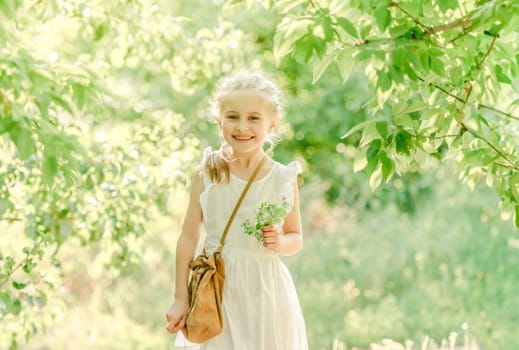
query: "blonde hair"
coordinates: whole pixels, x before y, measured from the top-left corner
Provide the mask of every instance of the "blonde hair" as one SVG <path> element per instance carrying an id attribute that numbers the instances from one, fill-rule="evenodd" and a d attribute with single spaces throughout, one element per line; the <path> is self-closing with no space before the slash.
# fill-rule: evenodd
<path id="1" fill-rule="evenodd" d="M 274 112 L 277 118 L 282 118 L 284 113 L 281 101 L 283 93 L 277 84 L 263 73 L 259 71 L 239 71 L 234 74 L 222 77 L 216 84 L 216 91 L 210 102 L 210 113 L 212 121 L 217 121 L 220 117 L 222 104 L 227 97 L 231 94 L 238 91 L 247 90 L 256 91 L 261 96 L 271 103 Z M 228 163 L 232 160 L 232 149 L 228 144 L 224 143 L 219 150 L 213 151 L 206 159 L 204 166 L 213 182 L 219 183 L 223 181 L 223 173 L 227 182 L 229 181 L 230 171 Z M 271 151 L 275 145 L 279 140 L 279 136 L 272 131 L 267 137 L 266 141 L 269 145 L 268 151 Z"/>

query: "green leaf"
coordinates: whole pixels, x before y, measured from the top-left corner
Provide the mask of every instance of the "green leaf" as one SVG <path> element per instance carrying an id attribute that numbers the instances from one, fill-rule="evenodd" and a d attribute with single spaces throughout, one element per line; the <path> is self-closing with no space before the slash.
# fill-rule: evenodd
<path id="1" fill-rule="evenodd" d="M 5 271 L 9 274 L 11 273 L 15 264 L 15 260 L 10 256 L 8 256 L 5 258 L 4 267 Z"/>
<path id="2" fill-rule="evenodd" d="M 514 202 L 519 204 L 519 173 L 515 173 L 509 176 L 509 185 L 511 196 L 514 201 Z"/>
<path id="3" fill-rule="evenodd" d="M 32 258 L 27 258 L 24 262 L 22 267 L 24 272 L 26 273 L 30 273 L 37 265 L 34 262 Z"/>
<path id="4" fill-rule="evenodd" d="M 372 28 L 372 24 L 371 23 L 367 23 L 365 26 L 360 29 L 360 34 L 361 38 L 365 39 L 371 32 Z"/>
<path id="5" fill-rule="evenodd" d="M 501 66 L 497 65 L 495 67 L 495 71 L 496 77 L 499 82 L 504 83 L 511 84 L 511 80 L 507 75 L 506 76 L 502 70 Z"/>
<path id="6" fill-rule="evenodd" d="M 2 215 L 7 212 L 7 211 L 10 207 L 10 201 L 4 198 L 0 198 L 0 215 Z"/>
<path id="7" fill-rule="evenodd" d="M 324 39 L 317 36 L 313 36 L 313 49 L 318 57 L 321 58 L 323 57 L 326 49 L 327 41 Z M 311 55 L 307 56 L 306 61 L 310 60 Z"/>
<path id="8" fill-rule="evenodd" d="M 28 130 L 18 127 L 11 130 L 11 137 L 16 146 L 21 160 L 25 160 L 29 158 L 34 152 L 35 147 L 33 139 L 31 134 Z"/>
<path id="9" fill-rule="evenodd" d="M 369 184 L 372 190 L 373 191 L 374 191 L 378 188 L 381 183 L 382 177 L 382 167 L 379 165 L 371 175 L 369 180 Z"/>
<path id="10" fill-rule="evenodd" d="M 514 223 L 516 228 L 519 228 L 519 205 L 517 205 L 515 206 L 514 215 Z"/>
<path id="11" fill-rule="evenodd" d="M 310 36 L 308 32 L 309 28 L 313 22 L 307 19 L 299 20 L 293 20 L 287 16 L 277 27 L 274 39 L 273 51 L 275 60 L 277 65 L 294 49 L 298 41 L 303 42 L 301 46 L 305 47 L 308 43 L 309 36 Z"/>
<path id="12" fill-rule="evenodd" d="M 0 14 L 2 14 L 4 18 L 10 20 L 15 18 L 15 9 L 12 3 L 12 1 L 8 0 L 1 0 L 0 3 Z"/>
<path id="13" fill-rule="evenodd" d="M 373 120 L 369 120 L 365 121 L 356 125 L 345 133 L 341 138 L 342 139 L 347 138 L 356 132 L 362 130 L 367 126 L 370 124 L 374 124 L 376 122 Z"/>
<path id="14" fill-rule="evenodd" d="M 389 67 L 389 73 L 393 81 L 398 84 L 402 84 L 405 82 L 403 73 L 399 66 L 391 65 Z"/>
<path id="15" fill-rule="evenodd" d="M 376 122 L 375 126 L 381 138 L 384 139 L 386 138 L 388 129 L 388 125 L 386 121 L 378 121 L 380 122 Z"/>
<path id="16" fill-rule="evenodd" d="M 12 296 L 9 292 L 5 291 L 1 291 L 0 294 L 0 302 L 4 304 L 5 305 L 10 305 L 12 301 Z"/>
<path id="17" fill-rule="evenodd" d="M 0 119 L 0 134 L 2 134 L 8 132 L 18 125 L 17 124 L 12 118 L 3 117 L 1 118 Z"/>
<path id="18" fill-rule="evenodd" d="M 398 38 L 402 36 L 409 31 L 408 27 L 403 25 L 399 25 L 401 26 L 394 26 L 389 29 L 390 35 L 393 38 Z"/>
<path id="19" fill-rule="evenodd" d="M 299 6 L 305 2 L 305 0 L 279 0 L 275 2 L 275 8 L 281 13 L 287 13 L 294 9 L 295 7 Z"/>
<path id="20" fill-rule="evenodd" d="M 355 62 L 355 61 L 352 55 L 351 56 L 351 51 L 344 51 L 336 61 L 336 62 L 338 66 L 343 83 L 345 83 L 348 79 L 353 69 Z"/>
<path id="21" fill-rule="evenodd" d="M 11 313 L 15 315 L 19 315 L 22 309 L 22 307 L 20 299 L 16 298 L 12 303 L 10 306 L 9 311 Z"/>
<path id="22" fill-rule="evenodd" d="M 69 103 L 64 100 L 60 97 L 54 94 L 51 94 L 51 97 L 53 101 L 64 109 L 71 114 L 73 114 L 73 111 Z M 84 101 L 81 102 L 84 104 Z"/>
<path id="23" fill-rule="evenodd" d="M 401 115 L 396 115 L 394 118 L 394 124 L 409 129 L 414 130 L 414 125 L 413 120 L 409 115 L 405 114 L 399 114 Z"/>
<path id="24" fill-rule="evenodd" d="M 411 137 L 411 135 L 407 132 L 404 130 L 400 130 L 397 134 L 395 138 L 396 146 L 396 150 L 398 154 L 403 154 L 410 155 L 409 146 L 408 148 L 408 143 Z"/>
<path id="25" fill-rule="evenodd" d="M 60 242 L 63 242 L 69 235 L 72 231 L 72 223 L 70 220 L 66 219 L 64 220 L 60 220 L 59 225 L 60 229 L 59 234 Z"/>
<path id="26" fill-rule="evenodd" d="M 274 36 L 274 39 L 273 52 L 276 63 L 279 67 L 279 65 L 284 57 L 286 57 L 293 47 L 293 41 L 288 40 L 284 38 L 283 32 L 277 30 Z"/>
<path id="27" fill-rule="evenodd" d="M 355 27 L 347 18 L 343 17 L 338 17 L 337 19 L 337 23 L 349 34 L 354 38 L 359 38 L 358 33 Z"/>
<path id="28" fill-rule="evenodd" d="M 109 28 L 108 23 L 104 22 L 94 26 L 94 41 L 98 41 L 102 39 L 108 31 Z"/>
<path id="29" fill-rule="evenodd" d="M 366 158 L 368 161 L 368 162 L 375 158 L 379 153 L 381 148 L 381 140 L 379 139 L 374 139 L 370 144 L 367 150 Z"/>
<path id="30" fill-rule="evenodd" d="M 384 32 L 390 23 L 391 21 L 391 14 L 389 10 L 385 4 L 384 5 L 377 8 L 374 13 L 377 25 L 382 33 L 383 32 Z"/>
<path id="31" fill-rule="evenodd" d="M 413 65 L 415 69 L 419 69 L 418 70 L 422 68 L 421 63 L 417 56 L 417 54 L 413 51 L 407 48 L 403 48 L 402 51 L 402 53 L 407 61 L 408 61 Z"/>
<path id="32" fill-rule="evenodd" d="M 378 131 L 377 131 L 375 123 L 371 123 L 367 125 L 366 125 L 363 131 L 361 139 L 359 143 L 359 145 L 363 147 L 368 144 L 372 142 L 372 140 L 379 139 L 380 139 L 380 137 Z"/>
<path id="33" fill-rule="evenodd" d="M 443 61 L 438 58 L 434 56 L 430 56 L 430 66 L 433 72 L 439 75 L 439 76 L 443 76 L 445 73 L 445 67 Z"/>
<path id="34" fill-rule="evenodd" d="M 437 2 L 442 12 L 445 12 L 450 9 L 454 9 L 458 8 L 458 1 L 456 0 L 438 0 Z"/>
<path id="35" fill-rule="evenodd" d="M 338 57 L 335 55 L 327 55 L 322 58 L 323 59 L 318 59 L 314 61 L 313 68 L 313 79 L 312 84 L 315 84 L 326 70 L 329 66 Z"/>
<path id="36" fill-rule="evenodd" d="M 377 77 L 378 77 L 377 81 L 377 85 L 381 90 L 382 91 L 386 91 L 390 89 L 391 87 L 391 78 L 388 73 L 380 70 L 377 73 Z"/>
<path id="37" fill-rule="evenodd" d="M 56 157 L 52 155 L 46 155 L 44 160 L 43 167 L 43 183 L 49 186 L 53 184 L 54 178 L 57 172 L 58 166 Z"/>
<path id="38" fill-rule="evenodd" d="M 368 162 L 366 158 L 366 147 L 361 150 L 356 152 L 354 159 L 353 170 L 355 172 L 361 171 L 363 169 L 367 166 Z"/>
<path id="39" fill-rule="evenodd" d="M 412 104 L 404 110 L 404 113 L 411 113 L 424 110 L 429 108 L 429 105 L 426 103 L 419 101 Z"/>
<path id="40" fill-rule="evenodd" d="M 385 151 L 381 151 L 383 152 L 380 152 L 380 161 L 382 165 L 382 175 L 384 179 L 385 180 L 389 180 L 387 179 L 391 176 L 393 169 L 393 164 L 392 160 L 388 157 Z"/>
<path id="41" fill-rule="evenodd" d="M 30 282 L 19 282 L 13 281 L 12 284 L 14 288 L 20 290 L 25 288 L 29 283 Z"/>
<path id="42" fill-rule="evenodd" d="M 365 170 L 368 177 L 370 177 L 375 170 L 378 166 L 380 162 L 380 158 L 377 153 L 377 155 L 370 159 L 367 163 L 366 169 Z"/>
<path id="43" fill-rule="evenodd" d="M 498 35 L 500 31 L 504 28 L 507 23 L 507 22 L 502 20 L 495 24 L 488 30 L 486 30 L 485 29 L 484 34 L 494 37 Z"/>

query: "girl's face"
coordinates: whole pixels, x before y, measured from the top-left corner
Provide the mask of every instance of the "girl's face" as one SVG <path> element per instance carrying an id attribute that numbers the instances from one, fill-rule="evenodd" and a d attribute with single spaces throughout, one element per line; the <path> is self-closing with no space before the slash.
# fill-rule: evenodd
<path id="1" fill-rule="evenodd" d="M 235 154 L 240 154 L 251 153 L 261 151 L 265 140 L 268 134 L 276 127 L 278 119 L 271 103 L 263 97 L 253 92 L 235 92 L 226 97 L 221 104 L 221 112 L 218 120 L 218 124 L 223 134 L 225 141 L 232 147 Z"/>

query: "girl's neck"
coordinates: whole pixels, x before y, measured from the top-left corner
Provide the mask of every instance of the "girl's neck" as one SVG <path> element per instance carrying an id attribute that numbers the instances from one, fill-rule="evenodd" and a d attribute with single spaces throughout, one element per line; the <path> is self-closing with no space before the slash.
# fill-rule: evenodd
<path id="1" fill-rule="evenodd" d="M 233 154 L 233 159 L 230 164 L 235 168 L 242 169 L 249 169 L 255 167 L 263 158 L 267 156 L 265 152 L 263 151 L 252 153 L 248 153 L 244 154 L 236 153 Z"/>

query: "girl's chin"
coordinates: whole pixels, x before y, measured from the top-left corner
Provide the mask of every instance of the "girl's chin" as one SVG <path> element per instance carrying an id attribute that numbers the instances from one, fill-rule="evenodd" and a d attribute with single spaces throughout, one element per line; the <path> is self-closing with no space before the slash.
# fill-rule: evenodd
<path id="1" fill-rule="evenodd" d="M 254 142 L 255 140 L 255 138 L 241 139 L 233 137 L 233 139 L 235 142 L 242 143 L 247 143 Z"/>
<path id="2" fill-rule="evenodd" d="M 249 153 L 257 151 L 262 149 L 262 145 L 260 145 L 253 143 L 240 143 L 236 142 L 231 144 L 231 148 L 232 147 L 234 152 L 237 153 Z"/>

